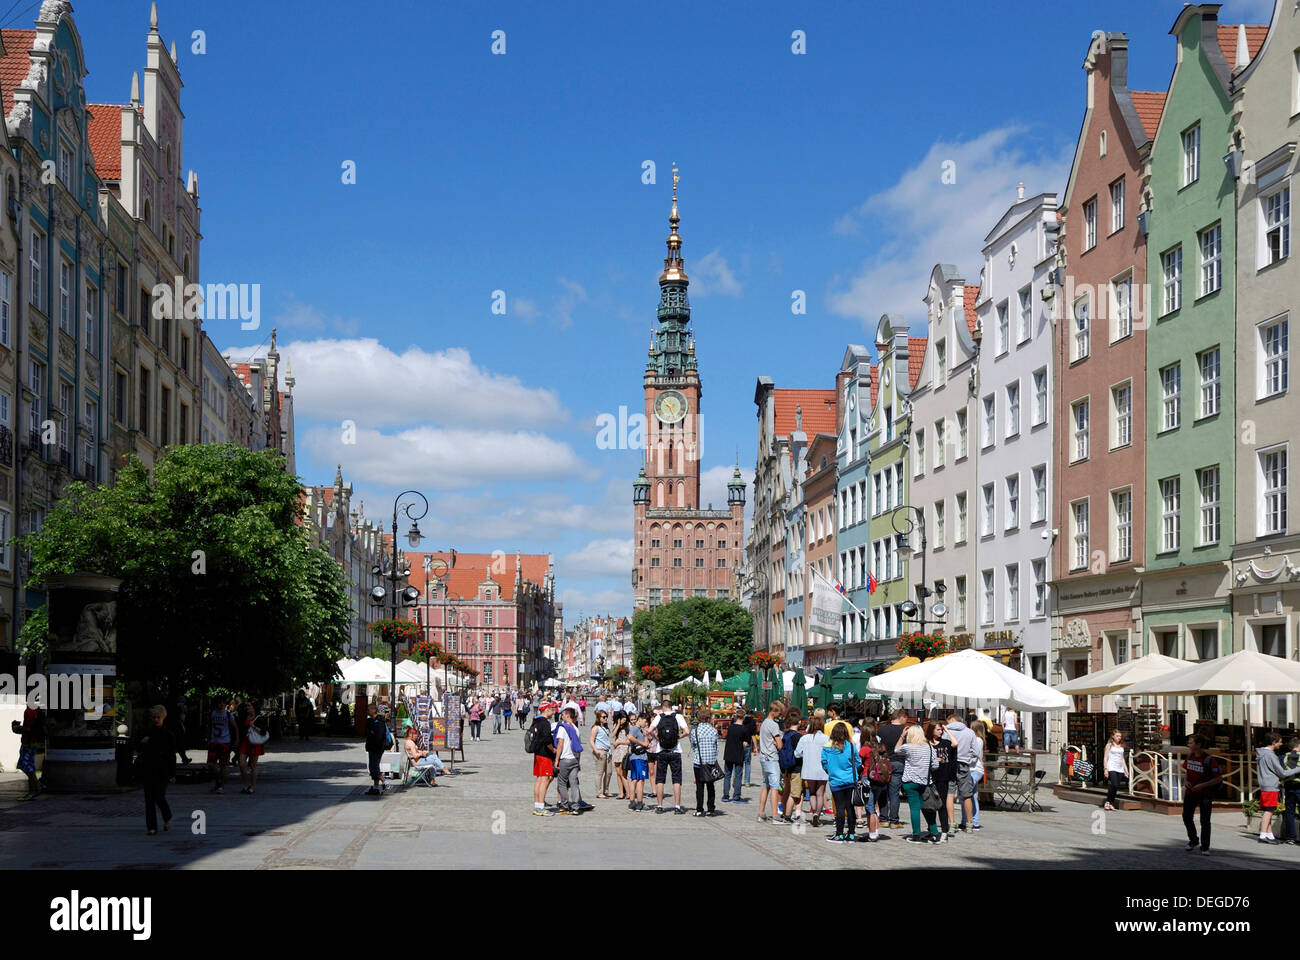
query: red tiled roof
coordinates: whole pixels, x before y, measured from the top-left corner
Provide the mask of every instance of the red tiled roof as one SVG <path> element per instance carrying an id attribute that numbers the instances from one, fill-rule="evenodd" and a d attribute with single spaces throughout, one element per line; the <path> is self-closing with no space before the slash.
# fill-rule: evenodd
<path id="1" fill-rule="evenodd" d="M 448 582 L 448 595 L 454 602 L 458 597 L 470 600 L 477 597 L 479 584 L 486 579 L 492 579 L 500 588 L 502 600 L 514 601 L 515 554 L 500 555 L 464 553 L 457 552 L 455 566 L 450 572 Z M 521 554 L 522 579 L 541 585 L 549 569 L 549 558 L 545 555 Z M 405 556 L 411 568 L 410 584 L 425 592 L 426 576 L 422 565 L 426 553 L 406 551 Z M 435 552 L 428 555 L 444 562 L 450 561 L 449 554 Z M 498 570 L 492 570 L 495 561 Z"/>
<path id="2" fill-rule="evenodd" d="M 870 396 L 872 409 L 874 409 L 877 401 L 879 386 L 879 370 L 877 365 L 870 365 Z"/>
<path id="3" fill-rule="evenodd" d="M 1237 51 L 1238 25 L 1219 24 L 1217 32 L 1219 45 L 1230 70 L 1235 70 L 1235 66 Z M 1247 41 L 1248 59 L 1253 59 L 1258 53 L 1262 46 L 1268 30 L 1268 25 L 1247 25 L 1245 28 Z"/>
<path id="4" fill-rule="evenodd" d="M 1143 129 L 1149 138 L 1154 137 L 1163 109 L 1167 96 L 1167 92 L 1157 91 L 1139 91 L 1135 90 L 1129 92 Z"/>
<path id="5" fill-rule="evenodd" d="M 837 433 L 837 391 L 833 389 L 775 389 L 773 393 L 774 413 L 774 432 L 777 437 L 787 437 L 796 430 L 796 407 L 801 408 L 802 415 L 801 430 L 807 436 L 823 433 Z"/>
<path id="6" fill-rule="evenodd" d="M 908 337 L 909 358 L 908 367 L 908 382 L 909 390 L 915 388 L 921 374 L 928 337 Z"/>
<path id="7" fill-rule="evenodd" d="M 975 308 L 978 301 L 980 290 L 980 286 L 964 285 L 964 311 L 969 333 L 973 334 L 978 322 Z"/>
<path id="8" fill-rule="evenodd" d="M 108 104 L 87 104 L 90 147 L 95 160 L 95 171 L 101 179 L 116 181 L 121 179 L 121 106 Z"/>
<path id="9" fill-rule="evenodd" d="M 33 46 L 36 35 L 36 30 L 22 30 L 4 29 L 0 33 L 7 54 L 0 61 L 0 87 L 3 93 L 4 113 L 7 117 L 14 105 L 14 90 L 27 76 L 30 65 L 29 53 Z"/>

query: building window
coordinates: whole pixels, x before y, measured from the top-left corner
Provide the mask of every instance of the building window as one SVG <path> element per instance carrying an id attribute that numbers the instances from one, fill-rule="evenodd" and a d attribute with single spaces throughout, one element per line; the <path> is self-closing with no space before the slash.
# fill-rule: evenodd
<path id="1" fill-rule="evenodd" d="M 1183 157 L 1183 185 L 1185 186 L 1194 182 L 1199 179 L 1200 143 L 1200 129 L 1199 124 L 1182 133 Z"/>
<path id="2" fill-rule="evenodd" d="M 1090 555 L 1089 532 L 1089 505 L 1087 500 L 1076 501 L 1071 506 L 1071 521 L 1072 529 L 1071 533 L 1073 548 L 1071 559 L 1071 570 L 1082 570 L 1088 567 Z"/>
<path id="3" fill-rule="evenodd" d="M 1288 257 L 1290 242 L 1289 217 L 1289 183 L 1281 188 L 1261 198 L 1263 245 L 1261 256 L 1262 266 L 1270 265 Z"/>
<path id="4" fill-rule="evenodd" d="M 704 557 L 696 557 L 695 560 L 695 568 L 704 568 Z"/>
<path id="5" fill-rule="evenodd" d="M 963 407 L 957 411 L 956 415 L 958 438 L 958 452 L 957 459 L 965 458 L 968 454 L 968 431 L 967 412 Z"/>
<path id="6" fill-rule="evenodd" d="M 983 570 L 981 574 L 982 582 L 981 609 L 981 623 L 985 625 L 994 623 L 994 570 Z"/>
<path id="7" fill-rule="evenodd" d="M 97 459 L 98 438 L 97 434 L 98 426 L 98 405 L 91 401 L 86 401 L 84 408 L 86 435 L 86 445 L 84 461 L 88 466 L 92 466 Z"/>
<path id="8" fill-rule="evenodd" d="M 1018 528 L 1019 524 L 1019 474 L 1014 474 L 1005 478 L 1006 513 L 1005 520 L 1005 529 L 1010 530 Z"/>
<path id="9" fill-rule="evenodd" d="M 1019 306 L 1019 323 L 1018 342 L 1022 343 L 1030 339 L 1032 335 L 1032 303 L 1031 288 L 1027 285 L 1018 292 Z"/>
<path id="10" fill-rule="evenodd" d="M 170 419 L 171 390 L 163 385 L 160 389 L 160 445 L 165 446 L 171 443 Z"/>
<path id="11" fill-rule="evenodd" d="M 1046 560 L 1033 560 L 1031 565 L 1033 581 L 1033 611 L 1032 616 L 1036 618 L 1045 616 L 1047 612 L 1046 598 L 1047 594 L 1046 573 Z"/>
<path id="12" fill-rule="evenodd" d="M 1095 197 L 1085 202 L 1083 207 L 1084 221 L 1084 251 L 1091 250 L 1097 244 L 1097 201 Z"/>
<path id="13" fill-rule="evenodd" d="M 128 312 L 127 301 L 127 288 L 129 269 L 125 263 L 119 261 L 116 269 L 115 296 L 114 307 L 117 313 L 125 318 Z"/>
<path id="14" fill-rule="evenodd" d="M 916 476 L 920 476 L 924 474 L 926 449 L 925 444 L 925 434 L 923 429 L 919 429 L 915 431 L 915 451 L 914 455 L 916 460 L 914 474 Z"/>
<path id="15" fill-rule="evenodd" d="M 1121 178 L 1110 185 L 1111 211 L 1111 233 L 1117 232 L 1125 226 L 1125 180 Z"/>
<path id="16" fill-rule="evenodd" d="M 1085 296 L 1076 301 L 1074 305 L 1074 329 L 1072 362 L 1087 358 L 1090 353 L 1090 307 L 1089 298 Z"/>
<path id="17" fill-rule="evenodd" d="M 940 500 L 935 502 L 933 506 L 934 536 L 934 545 L 935 549 L 941 548 L 945 546 L 945 506 L 944 501 Z"/>
<path id="18" fill-rule="evenodd" d="M 682 568 L 682 557 L 673 557 L 673 568 Z"/>
<path id="19" fill-rule="evenodd" d="M 1176 247 L 1162 254 L 1163 313 L 1167 314 L 1179 309 L 1181 305 L 1181 284 L 1182 254 L 1181 247 Z"/>
<path id="20" fill-rule="evenodd" d="M 886 405 L 884 409 L 884 435 L 882 443 L 888 443 L 894 439 L 894 422 L 892 405 Z"/>
<path id="21" fill-rule="evenodd" d="M 1006 436 L 1010 438 L 1018 435 L 1020 431 L 1020 405 L 1019 382 L 1014 382 L 1006 387 L 1007 405 L 1007 413 Z"/>
<path id="22" fill-rule="evenodd" d="M 995 439 L 996 407 L 995 395 L 988 395 L 983 400 L 983 426 L 982 447 L 987 448 L 993 446 Z"/>
<path id="23" fill-rule="evenodd" d="M 1160 372 L 1162 387 L 1162 430 L 1169 430 L 1179 428 L 1181 421 L 1180 403 L 1181 381 L 1180 363 L 1163 368 Z"/>
<path id="24" fill-rule="evenodd" d="M 726 558 L 718 558 L 717 563 L 717 567 L 720 569 L 726 569 Z"/>
<path id="25" fill-rule="evenodd" d="M 1047 513 L 1047 493 L 1046 464 L 1033 467 L 1032 473 L 1033 493 L 1033 508 L 1032 523 L 1045 521 Z"/>
<path id="26" fill-rule="evenodd" d="M 147 436 L 149 425 L 149 417 L 150 393 L 149 384 L 150 372 L 147 368 L 141 367 L 139 376 L 138 417 L 137 429 Z"/>
<path id="27" fill-rule="evenodd" d="M 1115 538 L 1112 550 L 1112 558 L 1114 562 L 1124 562 L 1132 559 L 1132 500 L 1131 489 L 1112 492 L 1112 509 Z"/>
<path id="28" fill-rule="evenodd" d="M 139 292 L 138 319 L 139 325 L 146 335 L 150 335 L 151 325 L 151 295 L 149 290 L 142 287 Z"/>
<path id="29" fill-rule="evenodd" d="M 683 540 L 679 538 L 675 538 L 673 541 L 673 547 L 676 549 L 681 549 L 683 546 Z"/>
<path id="30" fill-rule="evenodd" d="M 1260 510 L 1257 528 L 1259 536 L 1287 533 L 1288 528 L 1288 512 L 1287 507 L 1288 485 L 1287 473 L 1288 467 L 1288 448 L 1284 446 L 1258 453 L 1259 468 Z"/>
<path id="31" fill-rule="evenodd" d="M 656 607 L 662 604 L 662 592 L 660 588 L 650 588 L 648 602 L 650 607 Z"/>
<path id="32" fill-rule="evenodd" d="M 944 383 L 946 379 L 946 341 L 940 338 L 936 343 L 934 381 L 937 386 Z"/>
<path id="33" fill-rule="evenodd" d="M 1132 275 L 1128 274 L 1124 277 L 1111 283 L 1111 315 L 1113 319 L 1112 334 L 1112 341 L 1117 341 L 1132 335 Z"/>
<path id="34" fill-rule="evenodd" d="M 656 568 L 660 566 L 660 559 L 657 555 L 651 558 L 650 563 L 651 568 Z"/>
<path id="35" fill-rule="evenodd" d="M 98 354 L 99 335 L 98 314 L 98 291 L 93 285 L 87 284 L 85 288 L 84 329 L 85 350 L 93 356 Z"/>
<path id="36" fill-rule="evenodd" d="M 1009 621 L 1018 621 L 1020 616 L 1019 567 L 1018 562 L 1005 566 L 1006 588 L 1006 606 L 1004 620 Z"/>
<path id="37" fill-rule="evenodd" d="M 934 468 L 938 469 L 944 466 L 945 462 L 946 428 L 943 419 L 934 423 L 932 432 L 933 442 L 933 460 Z"/>
<path id="38" fill-rule="evenodd" d="M 1218 466 L 1203 468 L 1197 472 L 1200 495 L 1200 546 L 1212 545 L 1218 543 L 1220 538 L 1220 471 Z"/>
<path id="39" fill-rule="evenodd" d="M 1004 301 L 996 307 L 997 317 L 997 351 L 999 356 L 1008 352 L 1010 343 L 1009 318 L 1009 304 Z"/>
<path id="40" fill-rule="evenodd" d="M 1289 325 L 1287 316 L 1265 324 L 1259 327 L 1261 365 L 1259 394 L 1260 398 L 1275 396 L 1287 392 L 1289 385 Z"/>
<path id="41" fill-rule="evenodd" d="M 1125 384 L 1112 388 L 1111 394 L 1112 418 L 1113 426 L 1111 441 L 1112 449 L 1126 447 L 1132 443 L 1132 391 L 1131 384 Z"/>
<path id="42" fill-rule="evenodd" d="M 956 528 L 954 538 L 954 543 L 961 543 L 966 541 L 967 517 L 967 494 L 963 491 L 955 494 Z"/>
<path id="43" fill-rule="evenodd" d="M 1216 415 L 1220 408 L 1220 349 L 1217 346 L 1198 355 L 1198 364 L 1200 375 L 1200 418 Z"/>
<path id="44" fill-rule="evenodd" d="M 120 425 L 126 426 L 128 397 L 127 374 L 115 368 L 114 373 L 114 387 L 113 391 L 114 413 L 114 419 Z"/>
<path id="45" fill-rule="evenodd" d="M 30 237 L 29 259 L 30 273 L 30 287 L 29 300 L 32 306 L 38 309 L 42 309 L 42 274 L 44 242 L 44 237 L 39 231 L 33 230 Z"/>
<path id="46" fill-rule="evenodd" d="M 9 553 L 10 514 L 8 510 L 0 510 L 0 569 L 6 570 L 10 569 Z"/>
<path id="47" fill-rule="evenodd" d="M 662 545 L 658 538 L 651 538 L 651 548 L 658 548 Z"/>
<path id="48" fill-rule="evenodd" d="M 965 576 L 957 576 L 954 580 L 955 603 L 954 608 L 954 622 L 956 626 L 964 627 L 967 623 L 967 582 Z"/>
<path id="49" fill-rule="evenodd" d="M 59 328 L 64 332 L 72 335 L 74 331 L 72 312 L 71 290 L 73 269 L 72 264 L 65 259 L 60 259 L 59 268 L 59 296 L 58 319 Z"/>
<path id="50" fill-rule="evenodd" d="M 0 272 L 0 345 L 7 347 L 11 346 L 12 290 L 12 277 L 6 272 Z"/>
<path id="51" fill-rule="evenodd" d="M 1199 234 L 1200 260 L 1200 295 L 1203 296 L 1216 291 L 1221 287 L 1222 278 L 1221 247 L 1221 226 L 1217 224 Z"/>
<path id="52" fill-rule="evenodd" d="M 180 338 L 180 364 L 182 372 L 188 376 L 190 372 L 189 364 L 190 346 L 190 338 L 182 334 Z"/>
<path id="53" fill-rule="evenodd" d="M 994 484 L 990 483 L 985 485 L 982 490 L 981 536 L 988 536 L 994 534 L 995 524 L 995 491 Z"/>
<path id="54" fill-rule="evenodd" d="M 1071 409 L 1074 434 L 1073 455 L 1072 462 L 1079 462 L 1089 458 L 1089 401 L 1085 399 L 1073 404 Z"/>
<path id="55" fill-rule="evenodd" d="M 1162 552 L 1174 552 L 1180 548 L 1181 484 L 1178 475 L 1160 480 L 1159 484 L 1162 504 L 1162 533 L 1161 546 Z"/>
<path id="56" fill-rule="evenodd" d="M 1034 393 L 1034 426 L 1046 423 L 1048 416 L 1048 377 L 1046 367 L 1033 373 Z"/>

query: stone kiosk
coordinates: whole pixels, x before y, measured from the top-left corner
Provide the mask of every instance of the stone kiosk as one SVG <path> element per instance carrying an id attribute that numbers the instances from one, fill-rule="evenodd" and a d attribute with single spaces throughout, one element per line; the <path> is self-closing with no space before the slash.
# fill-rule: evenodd
<path id="1" fill-rule="evenodd" d="M 76 573 L 48 578 L 49 632 L 48 674 L 51 679 L 51 704 L 44 781 L 51 790 L 117 790 L 115 689 L 117 666 L 117 596 L 121 580 L 92 573 Z M 84 695 L 80 704 L 69 705 L 66 696 L 55 697 L 56 686 L 75 695 Z M 99 709 L 86 709 L 94 696 L 99 696 Z M 79 683 L 57 681 L 59 677 L 73 678 Z"/>

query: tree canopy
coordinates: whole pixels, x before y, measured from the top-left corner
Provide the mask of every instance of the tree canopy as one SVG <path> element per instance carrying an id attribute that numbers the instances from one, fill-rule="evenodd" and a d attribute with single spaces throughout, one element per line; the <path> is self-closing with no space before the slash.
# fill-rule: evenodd
<path id="1" fill-rule="evenodd" d="M 129 457 L 113 484 L 94 487 L 72 482 L 39 531 L 20 541 L 31 556 L 29 587 L 39 589 L 50 575 L 86 571 L 121 578 L 117 615 L 119 676 L 169 694 L 220 689 L 265 695 L 331 676 L 349 637 L 351 615 L 342 568 L 324 550 L 313 547 L 298 520 L 302 493 L 299 480 L 283 470 L 283 459 L 274 452 L 252 452 L 230 443 L 172 446 L 150 472 L 136 457 Z M 36 614 L 24 624 L 21 638 L 25 652 L 43 646 L 46 617 Z"/>
<path id="2" fill-rule="evenodd" d="M 730 600 L 693 597 L 635 613 L 632 624 L 634 661 L 636 667 L 652 664 L 662 667 L 665 681 L 671 683 L 687 676 L 680 664 L 693 659 L 701 661 L 710 672 L 721 670 L 724 676 L 748 670 L 747 659 L 752 651 L 753 619 L 749 612 Z"/>

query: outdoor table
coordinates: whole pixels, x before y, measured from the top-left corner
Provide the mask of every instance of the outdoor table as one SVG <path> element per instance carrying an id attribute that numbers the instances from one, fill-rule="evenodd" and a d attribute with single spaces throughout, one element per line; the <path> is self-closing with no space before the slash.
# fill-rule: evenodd
<path id="1" fill-rule="evenodd" d="M 1008 804 L 1014 809 L 1025 807 L 1031 811 L 1041 809 L 1035 798 L 1039 778 L 1035 774 L 1035 764 L 1032 756 L 1002 755 L 997 759 L 985 760 L 985 779 L 981 786 L 981 792 L 990 795 L 995 806 L 1002 803 Z"/>

